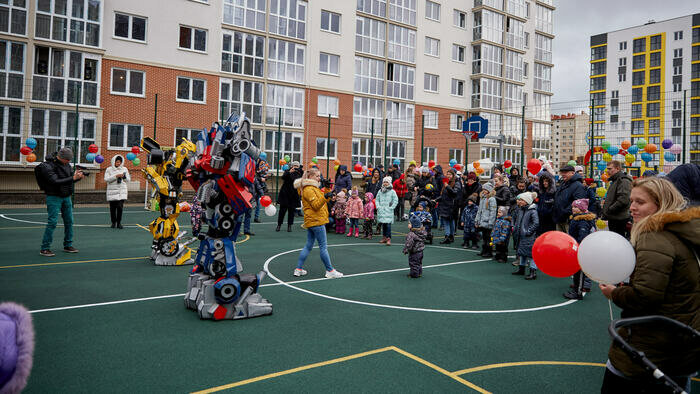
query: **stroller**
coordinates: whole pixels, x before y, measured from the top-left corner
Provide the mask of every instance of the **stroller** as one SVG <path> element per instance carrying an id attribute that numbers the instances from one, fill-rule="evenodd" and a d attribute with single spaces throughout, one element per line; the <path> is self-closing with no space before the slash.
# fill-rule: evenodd
<path id="1" fill-rule="evenodd" d="M 630 357 L 635 362 L 643 366 L 645 370 L 649 372 L 658 383 L 662 383 L 669 393 L 680 394 L 686 394 L 685 388 L 681 387 L 668 376 L 658 369 L 656 365 L 649 360 L 643 352 L 637 350 L 626 342 L 617 332 L 619 328 L 633 325 L 653 323 L 661 323 L 667 325 L 669 329 L 673 329 L 689 336 L 689 345 L 700 341 L 700 332 L 687 325 L 670 318 L 663 316 L 653 315 L 655 316 L 647 316 L 614 320 L 607 329 L 612 338 L 614 343 L 620 346 Z"/>

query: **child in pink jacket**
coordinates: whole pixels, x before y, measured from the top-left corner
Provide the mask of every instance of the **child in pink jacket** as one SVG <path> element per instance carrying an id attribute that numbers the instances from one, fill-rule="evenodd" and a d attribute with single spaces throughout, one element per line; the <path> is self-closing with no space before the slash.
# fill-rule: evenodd
<path id="1" fill-rule="evenodd" d="M 375 212 L 374 195 L 370 192 L 366 192 L 364 196 L 365 201 L 363 209 L 363 216 L 364 220 L 363 227 L 363 239 L 372 239 L 372 231 L 374 224 Z"/>
<path id="2" fill-rule="evenodd" d="M 345 210 L 346 215 L 350 220 L 350 226 L 346 237 L 351 237 L 353 234 L 353 228 L 355 238 L 359 237 L 359 221 L 363 216 L 363 203 L 359 196 L 357 186 L 353 186 L 351 193 L 351 196 L 347 203 Z"/>

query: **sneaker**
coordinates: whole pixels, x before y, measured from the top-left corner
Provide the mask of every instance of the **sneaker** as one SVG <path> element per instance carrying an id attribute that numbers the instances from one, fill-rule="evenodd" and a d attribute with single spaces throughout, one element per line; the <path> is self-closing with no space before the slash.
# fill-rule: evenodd
<path id="1" fill-rule="evenodd" d="M 40 251 L 40 255 L 48 257 L 52 257 L 55 256 L 55 253 L 48 249 L 45 249 Z"/>
<path id="2" fill-rule="evenodd" d="M 333 279 L 334 278 L 340 278 L 344 275 L 342 273 L 334 269 L 335 270 L 330 271 L 326 271 L 325 276 L 327 278 Z"/>
<path id="3" fill-rule="evenodd" d="M 71 246 L 67 247 L 64 247 L 63 251 L 69 253 L 78 253 L 79 251 L 79 250 Z"/>
<path id="4" fill-rule="evenodd" d="M 244 235 L 254 236 L 256 234 L 251 231 L 246 231 L 245 230 Z"/>
<path id="5" fill-rule="evenodd" d="M 574 300 L 581 300 L 583 299 L 583 295 L 581 294 L 579 294 L 575 291 L 571 290 L 563 294 L 563 297 L 567 299 Z"/>
<path id="6" fill-rule="evenodd" d="M 298 268 L 297 267 L 294 271 L 293 275 L 297 277 L 303 276 L 307 275 L 308 272 L 305 270 Z"/>

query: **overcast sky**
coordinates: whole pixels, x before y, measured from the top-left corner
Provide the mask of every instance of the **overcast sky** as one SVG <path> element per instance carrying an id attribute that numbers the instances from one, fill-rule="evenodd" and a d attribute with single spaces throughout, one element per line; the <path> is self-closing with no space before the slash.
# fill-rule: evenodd
<path id="1" fill-rule="evenodd" d="M 554 13 L 554 33 L 556 37 L 553 43 L 553 62 L 555 66 L 553 70 L 552 81 L 553 93 L 552 104 L 578 100 L 586 100 L 588 96 L 590 65 L 590 48 L 589 44 L 590 36 L 615 30 L 641 25 L 651 20 L 660 21 L 700 12 L 700 2 L 696 0 L 592 0 L 585 1 L 575 0 L 557 0 L 553 3 L 557 7 Z"/>

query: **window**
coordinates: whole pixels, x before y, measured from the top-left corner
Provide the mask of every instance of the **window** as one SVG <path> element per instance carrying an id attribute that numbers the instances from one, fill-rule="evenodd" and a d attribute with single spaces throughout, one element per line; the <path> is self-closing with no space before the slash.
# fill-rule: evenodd
<path id="1" fill-rule="evenodd" d="M 646 38 L 641 38 L 633 40 L 633 53 L 638 53 L 647 51 L 646 50 Z"/>
<path id="2" fill-rule="evenodd" d="M 536 4 L 536 29 L 545 33 L 552 34 L 553 32 L 552 14 L 552 10 L 546 7 Z"/>
<path id="3" fill-rule="evenodd" d="M 337 154 L 337 143 L 336 139 L 330 139 L 330 145 L 327 144 L 328 140 L 327 138 L 316 138 L 316 157 L 320 159 L 328 159 L 332 160 L 336 158 Z"/>
<path id="4" fill-rule="evenodd" d="M 190 27 L 184 26 L 180 26 L 179 45 L 180 48 L 185 49 L 201 52 L 206 52 L 206 30 Z"/>
<path id="5" fill-rule="evenodd" d="M 520 113 L 523 105 L 523 90 L 522 86 L 510 83 L 505 83 L 504 101 L 504 105 L 503 107 L 505 111 L 513 113 Z"/>
<path id="6" fill-rule="evenodd" d="M 653 52 L 655 53 L 650 53 L 649 58 L 650 64 L 649 62 L 649 67 L 660 67 L 661 65 L 661 52 Z"/>
<path id="7" fill-rule="evenodd" d="M 611 97 L 612 99 L 616 99 L 619 98 L 619 92 L 618 90 L 615 90 L 611 91 Z"/>
<path id="8" fill-rule="evenodd" d="M 464 119 L 463 115 L 459 114 L 450 114 L 450 130 L 453 131 L 462 131 L 462 123 Z"/>
<path id="9" fill-rule="evenodd" d="M 440 22 L 440 4 L 433 2 L 429 0 L 426 0 L 425 14 L 427 19 L 429 19 Z"/>
<path id="10" fill-rule="evenodd" d="M 503 21 L 504 15 L 484 9 L 479 11 L 474 12 L 474 21 L 473 34 L 474 40 L 483 39 L 491 41 L 499 44 L 503 44 Z"/>
<path id="11" fill-rule="evenodd" d="M 645 54 L 639 54 L 641 55 L 637 55 L 633 56 L 633 70 L 641 69 L 645 68 L 645 58 L 646 60 Z"/>
<path id="12" fill-rule="evenodd" d="M 416 0 L 389 0 L 389 19 L 394 21 L 411 25 L 415 26 L 416 22 Z"/>
<path id="13" fill-rule="evenodd" d="M 632 91 L 632 102 L 639 102 L 643 101 L 643 88 L 641 87 L 637 88 L 633 88 Z"/>
<path id="14" fill-rule="evenodd" d="M 5 0 L 0 3 L 0 32 L 22 35 L 26 35 L 27 16 L 26 5 L 27 4 L 26 0 L 17 0 L 11 1 Z"/>
<path id="15" fill-rule="evenodd" d="M 340 33 L 340 27 L 341 15 L 333 12 L 322 10 L 321 13 L 321 30 L 336 33 Z"/>
<path id="16" fill-rule="evenodd" d="M 375 169 L 377 165 L 382 164 L 383 157 L 382 155 L 384 142 L 382 139 L 376 138 L 374 140 L 373 147 L 370 138 L 352 138 L 352 162 L 355 163 L 359 162 L 364 163 L 367 165 L 371 164 Z"/>
<path id="17" fill-rule="evenodd" d="M 386 16 L 386 0 L 357 0 L 357 11 L 359 11 L 374 15 L 382 18 Z"/>
<path id="18" fill-rule="evenodd" d="M 0 40 L 0 98 L 8 98 L 23 99 L 24 81 L 25 59 L 25 44 L 22 43 Z"/>
<path id="19" fill-rule="evenodd" d="M 528 14 L 527 13 L 527 8 L 525 0 L 507 0 L 507 11 L 512 14 L 522 18 L 526 18 Z"/>
<path id="20" fill-rule="evenodd" d="M 114 36 L 127 39 L 144 42 L 146 41 L 146 32 L 147 18 L 120 13 L 115 13 L 115 19 Z"/>
<path id="21" fill-rule="evenodd" d="M 464 29 L 466 29 L 466 17 L 467 17 L 465 12 L 457 10 L 453 10 L 453 22 L 454 26 Z"/>
<path id="22" fill-rule="evenodd" d="M 221 78 L 220 87 L 220 119 L 227 119 L 231 113 L 238 113 L 245 112 L 253 124 L 263 124 L 262 116 L 263 90 L 263 83 Z"/>
<path id="23" fill-rule="evenodd" d="M 440 40 L 425 36 L 425 45 L 424 54 L 430 56 L 439 57 L 440 51 Z"/>
<path id="24" fill-rule="evenodd" d="M 674 56 L 672 57 L 677 58 L 682 58 L 683 51 L 682 48 L 678 48 L 673 50 Z"/>
<path id="25" fill-rule="evenodd" d="M 639 134 L 643 134 L 644 132 L 644 121 L 638 120 L 636 120 L 631 122 L 632 129 L 631 133 L 634 135 Z M 639 115 L 641 118 L 641 113 Z"/>
<path id="26" fill-rule="evenodd" d="M 523 64 L 523 78 L 528 78 L 528 72 L 529 64 L 525 62 Z"/>
<path id="27" fill-rule="evenodd" d="M 535 62 L 534 69 L 534 89 L 549 92 L 551 92 L 551 66 L 546 66 Z M 595 86 L 592 86 L 591 90 L 596 90 L 605 89 L 605 77 L 600 78 L 591 78 L 592 85 L 596 80 Z M 603 86 L 599 87 L 601 80 Z"/>
<path id="28" fill-rule="evenodd" d="M 620 73 L 622 74 L 618 74 L 618 78 L 619 82 L 623 82 L 626 81 L 626 73 Z"/>
<path id="29" fill-rule="evenodd" d="M 111 83 L 111 93 L 113 94 L 132 95 L 142 97 L 144 97 L 145 87 L 145 72 L 141 71 L 116 68 L 112 68 Z"/>
<path id="30" fill-rule="evenodd" d="M 660 50 L 661 48 L 661 35 L 657 35 L 650 37 L 650 49 L 651 51 L 656 50 Z"/>
<path id="31" fill-rule="evenodd" d="M 627 62 L 626 64 L 626 57 L 622 57 L 624 58 L 619 58 L 619 66 L 626 66 Z"/>
<path id="32" fill-rule="evenodd" d="M 385 69 L 383 61 L 363 57 L 355 56 L 355 63 L 354 91 L 369 94 L 384 95 L 384 77 Z"/>
<path id="33" fill-rule="evenodd" d="M 185 139 L 195 143 L 197 139 L 202 130 L 201 129 L 177 128 L 175 128 L 175 138 L 173 146 L 177 146 L 182 143 Z"/>
<path id="34" fill-rule="evenodd" d="M 637 72 L 633 72 L 633 76 L 632 85 L 635 86 L 639 85 L 643 85 L 645 80 L 645 71 L 635 71 Z"/>
<path id="35" fill-rule="evenodd" d="M 399 168 L 405 168 L 405 150 L 406 141 L 389 140 L 386 145 L 386 154 L 387 166 L 395 160 L 399 160 Z"/>
<path id="36" fill-rule="evenodd" d="M 305 79 L 304 67 L 305 53 L 306 46 L 301 44 L 270 38 L 268 41 L 268 57 L 267 76 L 271 79 L 284 81 L 288 82 L 303 83 Z"/>
<path id="37" fill-rule="evenodd" d="M 525 24 L 522 22 L 513 18 L 508 17 L 506 23 L 506 45 L 521 50 L 525 48 L 524 41 Z"/>
<path id="38" fill-rule="evenodd" d="M 86 164 L 85 159 L 89 145 L 95 143 L 95 136 L 96 114 L 80 113 L 77 120 L 74 112 L 35 108 L 31 108 L 31 117 L 30 136 L 36 139 L 38 144 L 34 151 L 38 158 L 42 158 L 49 154 L 58 151 L 60 147 L 67 146 L 73 150 L 78 163 Z M 124 146 L 129 149 L 133 146 L 140 144 L 140 137 L 132 140 L 133 144 Z M 78 139 L 78 146 L 75 145 L 75 139 Z M 78 132 L 76 137 L 76 128 Z"/>
<path id="39" fill-rule="evenodd" d="M 223 32 L 221 69 L 222 71 L 237 74 L 263 77 L 265 37 L 241 32 Z"/>
<path id="40" fill-rule="evenodd" d="M 591 48 L 591 60 L 596 60 L 605 59 L 607 55 L 607 46 L 605 45 L 601 45 L 603 46 L 598 46 L 594 48 Z"/>
<path id="41" fill-rule="evenodd" d="M 489 44 L 482 44 L 473 47 L 473 55 L 472 72 L 475 74 L 481 73 L 498 77 L 502 76 L 503 53 L 503 49 Z"/>
<path id="42" fill-rule="evenodd" d="M 66 0 L 52 1 L 45 0 L 37 2 L 35 32 L 37 37 L 82 45 L 100 47 L 100 14 L 101 0 L 87 0 L 87 8 L 85 0 Z M 13 3 L 18 4 L 17 0 Z"/>
<path id="43" fill-rule="evenodd" d="M 463 97 L 464 95 L 464 81 L 462 80 L 454 79 L 454 77 L 451 81 L 451 94 L 457 96 Z"/>
<path id="44" fill-rule="evenodd" d="M 465 62 L 465 47 L 460 45 L 454 44 L 452 46 L 452 60 L 454 61 L 461 62 Z"/>
<path id="45" fill-rule="evenodd" d="M 693 44 L 698 43 L 700 43 L 700 27 L 694 27 L 692 31 L 692 42 Z"/>
<path id="46" fill-rule="evenodd" d="M 523 80 L 523 55 L 517 52 L 506 50 L 505 77 L 512 80 L 520 82 Z"/>
<path id="47" fill-rule="evenodd" d="M 336 118 L 338 117 L 339 99 L 338 97 L 332 96 L 318 95 L 318 116 L 328 117 L 329 116 Z"/>
<path id="48" fill-rule="evenodd" d="M 187 77 L 177 77 L 177 97 L 176 101 L 181 101 L 197 103 L 206 103 L 206 80 L 195 79 Z"/>
<path id="49" fill-rule="evenodd" d="M 412 104 L 403 103 L 388 101 L 386 111 L 387 111 L 388 125 L 388 135 L 392 137 L 400 137 L 413 138 L 414 132 L 414 124 L 415 120 L 414 115 L 414 105 Z"/>
<path id="50" fill-rule="evenodd" d="M 423 110 L 424 123 L 424 127 L 426 128 L 433 129 L 437 129 L 438 127 L 438 111 Z"/>
<path id="51" fill-rule="evenodd" d="M 356 26 L 355 47 L 356 51 L 363 52 L 379 56 L 384 56 L 386 36 L 385 30 L 386 26 L 385 23 L 377 20 L 358 16 L 356 19 Z"/>
<path id="52" fill-rule="evenodd" d="M 320 55 L 319 72 L 327 74 L 335 75 L 339 75 L 339 56 L 337 55 L 329 54 L 321 52 Z"/>
<path id="53" fill-rule="evenodd" d="M 439 90 L 439 76 L 434 74 L 424 73 L 424 90 L 426 91 L 433 92 L 437 93 Z"/>
<path id="54" fill-rule="evenodd" d="M 266 7 L 266 0 L 249 0 L 245 1 L 239 0 L 223 0 L 223 22 L 229 24 L 261 31 L 265 31 Z"/>
<path id="55" fill-rule="evenodd" d="M 387 72 L 386 95 L 388 96 L 410 100 L 413 100 L 413 87 L 415 83 L 415 79 L 416 69 L 402 64 L 392 63 L 387 63 Z"/>
<path id="56" fill-rule="evenodd" d="M 415 61 L 416 31 L 391 24 L 389 25 L 388 48 L 388 58 L 412 63 L 416 62 Z"/>
<path id="57" fill-rule="evenodd" d="M 656 103 L 648 103 L 647 106 L 647 117 L 656 117 L 660 116 L 660 105 L 657 101 Z"/>
<path id="58" fill-rule="evenodd" d="M 683 38 L 683 31 L 675 31 L 674 34 L 674 40 L 682 40 Z"/>
<path id="59" fill-rule="evenodd" d="M 435 147 L 427 147 L 427 146 L 423 148 L 423 157 L 424 163 L 427 163 L 432 160 L 433 161 L 437 162 L 437 148 Z"/>
<path id="60" fill-rule="evenodd" d="M 543 35 L 539 34 L 535 34 L 535 59 L 543 62 L 552 63 L 552 39 Z"/>
<path id="61" fill-rule="evenodd" d="M 8 107 L 4 105 L 0 107 L 0 162 L 20 162 L 21 134 L 23 119 L 23 109 L 20 107 Z M 40 161 L 45 156 L 41 156 L 39 150 L 35 150 Z"/>
<path id="62" fill-rule="evenodd" d="M 658 134 L 660 131 L 660 120 L 658 119 L 651 119 L 649 120 L 648 121 L 648 134 Z"/>
<path id="63" fill-rule="evenodd" d="M 651 86 L 647 87 L 647 101 L 651 101 L 660 100 L 660 86 Z"/>
<path id="64" fill-rule="evenodd" d="M 32 100 L 60 103 L 74 104 L 82 98 L 82 105 L 98 106 L 98 94 L 99 56 L 75 51 L 69 51 L 62 49 L 45 47 L 36 45 L 35 48 L 32 90 Z"/>
<path id="65" fill-rule="evenodd" d="M 307 5 L 307 1 L 287 0 L 270 0 L 269 32 L 280 35 L 305 40 L 305 30 Z"/>
<path id="66" fill-rule="evenodd" d="M 627 48 L 627 42 L 625 41 L 619 43 L 619 50 L 626 50 Z"/>
<path id="67" fill-rule="evenodd" d="M 651 84 L 660 83 L 661 70 L 659 69 L 649 70 L 649 83 Z"/>
<path id="68" fill-rule="evenodd" d="M 374 131 L 380 135 L 383 129 L 384 105 L 384 101 L 371 98 L 361 97 L 354 97 L 353 102 L 353 134 L 365 134 L 370 135 L 372 131 L 372 127 L 374 127 Z"/>
<path id="69" fill-rule="evenodd" d="M 457 163 L 464 163 L 463 156 L 464 150 L 462 149 L 451 149 L 453 148 L 449 149 L 449 161 L 452 161 L 453 159 L 457 161 Z"/>
<path id="70" fill-rule="evenodd" d="M 600 62 L 591 63 L 591 71 L 590 75 L 592 76 L 604 74 L 606 73 L 606 61 L 598 61 Z"/>
<path id="71" fill-rule="evenodd" d="M 279 143 L 280 153 L 278 157 L 277 152 L 278 134 L 277 130 L 268 130 L 264 132 L 264 143 L 261 148 L 266 152 L 268 158 L 272 158 L 272 160 L 267 159 L 273 169 L 274 169 L 280 159 L 289 154 L 291 161 L 297 161 L 301 162 L 302 158 L 301 152 L 302 148 L 302 142 L 303 134 L 296 132 L 282 132 L 280 136 Z"/>
<path id="72" fill-rule="evenodd" d="M 267 86 L 267 97 L 265 123 L 269 125 L 277 125 L 279 121 L 279 110 L 282 109 L 282 115 L 281 126 L 296 127 L 302 128 L 303 124 L 304 112 L 304 90 L 299 88 L 269 84 Z"/>

